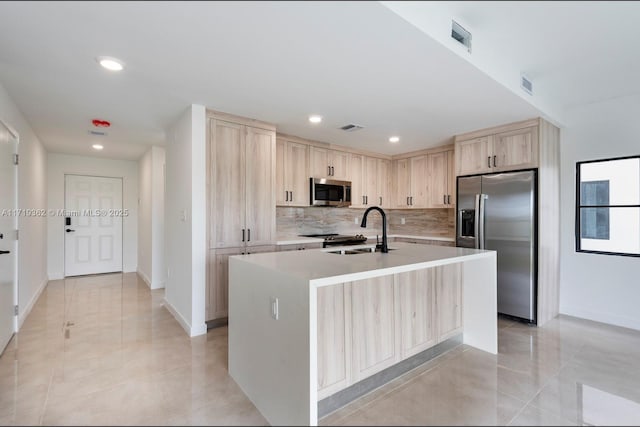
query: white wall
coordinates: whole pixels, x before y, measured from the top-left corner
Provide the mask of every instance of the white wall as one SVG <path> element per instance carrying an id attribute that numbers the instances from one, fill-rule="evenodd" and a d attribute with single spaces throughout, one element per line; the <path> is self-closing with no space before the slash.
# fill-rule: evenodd
<path id="1" fill-rule="evenodd" d="M 19 150 L 20 162 L 18 176 L 18 207 L 24 209 L 45 209 L 47 205 L 47 193 L 46 188 L 47 172 L 46 151 L 29 124 L 0 83 L 0 118 L 19 133 Z M 21 217 L 17 218 L 20 232 L 18 255 L 18 302 L 20 309 L 18 324 L 21 325 L 47 283 L 46 264 L 46 244 L 47 240 L 46 217 Z"/>
<path id="2" fill-rule="evenodd" d="M 165 169 L 166 153 L 164 148 L 155 146 L 152 149 L 152 213 L 152 268 L 151 285 L 152 289 L 161 288 L 165 287 L 166 281 L 165 246 L 165 223 Z"/>
<path id="3" fill-rule="evenodd" d="M 138 170 L 139 174 L 138 178 L 139 190 L 138 233 L 138 272 L 144 279 L 147 284 L 151 287 L 152 266 L 152 168 L 152 149 L 150 148 L 142 157 L 138 163 Z"/>
<path id="4" fill-rule="evenodd" d="M 165 149 L 161 147 L 152 146 L 139 161 L 139 192 L 138 233 L 138 272 L 144 279 L 151 289 L 157 289 L 165 286 L 166 274 L 166 267 L 164 263 L 164 178 Z"/>
<path id="5" fill-rule="evenodd" d="M 640 281 L 637 276 L 640 271 L 640 258 L 580 253 L 575 253 L 575 182 L 576 162 L 580 161 L 634 155 L 640 155 L 640 121 L 637 116 L 640 111 L 640 96 L 636 95 L 578 107 L 567 111 L 567 127 L 562 130 L 561 147 L 561 192 L 562 202 L 561 225 L 561 270 L 560 309 L 561 313 L 636 329 L 640 329 L 640 311 L 637 306 L 640 299 Z"/>
<path id="6" fill-rule="evenodd" d="M 121 177 L 123 181 L 123 208 L 129 210 L 129 215 L 123 218 L 123 272 L 133 272 L 137 271 L 138 209 L 138 163 L 134 161 L 106 159 L 102 158 L 50 153 L 47 158 L 48 204 L 49 209 L 64 209 L 64 186 L 65 174 L 72 174 L 111 177 Z M 48 217 L 48 271 L 49 279 L 58 279 L 64 277 L 64 217 L 60 216 Z"/>
<path id="7" fill-rule="evenodd" d="M 166 261 L 168 271 L 165 298 L 166 306 L 191 336 L 206 334 L 205 313 L 206 242 L 206 115 L 204 106 L 191 105 L 178 119 L 167 132 L 165 214 Z"/>

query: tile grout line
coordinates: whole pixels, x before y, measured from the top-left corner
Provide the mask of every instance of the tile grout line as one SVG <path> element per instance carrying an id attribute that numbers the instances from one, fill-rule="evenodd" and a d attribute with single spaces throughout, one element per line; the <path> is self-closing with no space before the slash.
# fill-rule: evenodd
<path id="1" fill-rule="evenodd" d="M 507 425 L 511 425 L 514 420 L 520 415 L 521 415 L 525 408 L 531 405 L 543 411 L 551 414 L 556 415 L 556 412 L 549 411 L 532 404 L 533 401 L 550 382 L 552 381 L 554 377 L 559 377 L 560 371 L 569 363 L 574 359 L 579 350 L 573 354 L 569 360 L 565 362 L 560 365 L 557 372 L 549 378 L 546 382 L 542 384 L 538 390 L 534 395 L 509 422 Z M 561 415 L 558 417 L 564 420 L 564 416 Z M 585 346 L 583 345 L 581 348 Z"/>

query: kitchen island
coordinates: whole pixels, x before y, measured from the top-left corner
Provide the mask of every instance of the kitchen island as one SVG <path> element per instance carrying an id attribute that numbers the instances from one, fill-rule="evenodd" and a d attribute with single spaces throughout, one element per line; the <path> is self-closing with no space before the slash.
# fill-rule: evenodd
<path id="1" fill-rule="evenodd" d="M 373 246 L 350 247 L 256 254 L 229 257 L 229 373 L 272 425 L 316 425 L 318 417 L 342 401 L 376 387 L 461 342 L 491 353 L 497 353 L 496 253 L 492 251 L 393 242 L 389 253 L 372 252 Z"/>

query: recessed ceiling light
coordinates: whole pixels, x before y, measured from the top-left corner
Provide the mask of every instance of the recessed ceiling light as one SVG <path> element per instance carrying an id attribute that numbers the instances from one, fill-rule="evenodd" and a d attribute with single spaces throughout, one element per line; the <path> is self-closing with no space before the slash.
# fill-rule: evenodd
<path id="1" fill-rule="evenodd" d="M 389 138 L 389 142 L 394 143 L 395 143 L 399 142 L 400 138 L 397 136 L 393 136 Z"/>
<path id="2" fill-rule="evenodd" d="M 312 123 L 316 124 L 321 122 L 322 120 L 322 116 L 316 115 L 312 115 L 310 116 L 309 117 L 309 121 Z"/>
<path id="3" fill-rule="evenodd" d="M 96 150 L 102 150 L 104 147 L 102 145 L 98 144 L 95 144 L 91 146 Z"/>
<path id="4" fill-rule="evenodd" d="M 111 71 L 120 71 L 124 68 L 124 64 L 119 60 L 115 58 L 111 57 L 102 56 L 96 58 L 97 62 L 103 67 Z"/>

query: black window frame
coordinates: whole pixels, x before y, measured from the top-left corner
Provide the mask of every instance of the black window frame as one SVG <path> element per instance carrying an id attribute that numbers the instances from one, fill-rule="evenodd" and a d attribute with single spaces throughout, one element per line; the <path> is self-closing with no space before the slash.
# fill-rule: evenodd
<path id="1" fill-rule="evenodd" d="M 640 204 L 634 205 L 615 205 L 610 204 L 606 205 L 581 205 L 581 185 L 580 168 L 582 164 L 597 163 L 603 163 L 609 161 L 636 159 L 640 160 L 640 154 L 636 155 L 592 160 L 576 162 L 576 170 L 575 215 L 575 248 L 577 253 L 586 253 L 606 255 L 626 256 L 631 257 L 640 257 L 640 254 L 627 253 L 621 252 L 612 252 L 581 249 L 581 208 L 640 208 Z"/>

